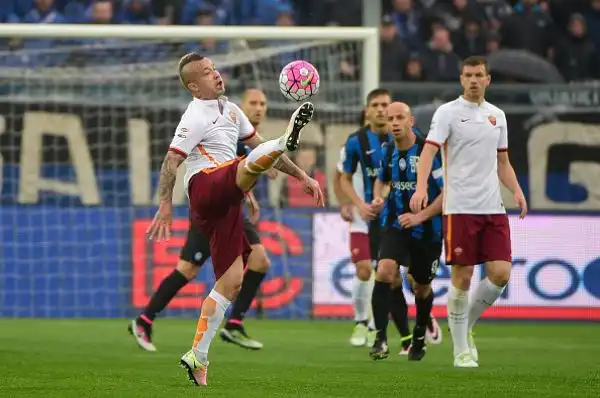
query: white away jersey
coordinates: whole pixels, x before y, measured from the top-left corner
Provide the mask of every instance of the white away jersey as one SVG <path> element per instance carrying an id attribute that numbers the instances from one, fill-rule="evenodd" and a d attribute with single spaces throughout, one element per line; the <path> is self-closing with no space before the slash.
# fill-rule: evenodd
<path id="1" fill-rule="evenodd" d="M 177 127 L 169 149 L 186 157 L 186 173 L 184 181 L 184 187 L 187 193 L 188 183 L 192 176 L 203 170 L 218 167 L 236 158 L 236 153 L 238 140 L 248 139 L 256 133 L 254 128 L 246 116 L 238 106 L 228 101 L 226 97 L 222 97 L 217 100 L 200 100 L 195 98 L 190 102 Z"/>
<path id="2" fill-rule="evenodd" d="M 361 217 L 357 207 L 353 205 L 353 220 L 350 224 L 350 233 L 361 233 L 368 234 L 368 223 L 363 219 Z M 364 199 L 364 184 L 362 168 L 358 166 L 352 177 L 352 184 L 358 196 Z M 340 148 L 340 157 L 337 166 L 337 170 L 342 174 L 344 174 L 344 168 L 343 164 L 346 158 L 346 154 L 345 145 Z"/>
<path id="3" fill-rule="evenodd" d="M 497 107 L 487 102 L 480 105 L 467 101 L 462 96 L 455 100 L 444 104 L 438 108 L 433 117 L 430 130 L 426 141 L 441 148 L 443 157 L 444 180 L 444 214 L 501 214 L 505 212 L 500 192 L 500 183 L 497 171 L 497 152 L 506 151 L 508 147 L 507 134 L 507 123 L 505 113 Z"/>

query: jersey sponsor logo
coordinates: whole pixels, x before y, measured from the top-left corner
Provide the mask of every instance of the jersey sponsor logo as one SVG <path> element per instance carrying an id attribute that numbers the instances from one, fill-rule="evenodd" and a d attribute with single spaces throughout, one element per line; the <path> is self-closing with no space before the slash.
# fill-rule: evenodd
<path id="1" fill-rule="evenodd" d="M 375 149 L 371 149 L 366 151 L 366 155 L 370 155 L 376 152 L 376 150 Z"/>
<path id="2" fill-rule="evenodd" d="M 212 124 L 216 124 L 219 118 L 217 117 L 213 122 L 212 120 Z"/>
<path id="3" fill-rule="evenodd" d="M 411 173 L 416 173 L 417 163 L 418 165 L 419 156 L 410 156 L 409 161 Z"/>
<path id="4" fill-rule="evenodd" d="M 366 168 L 366 172 L 367 176 L 373 178 L 377 178 L 377 177 L 379 173 L 379 168 L 372 168 L 368 167 L 370 168 Z"/>
<path id="5" fill-rule="evenodd" d="M 394 181 L 392 184 L 393 188 L 400 191 L 412 191 L 416 190 L 416 182 L 412 181 Z"/>

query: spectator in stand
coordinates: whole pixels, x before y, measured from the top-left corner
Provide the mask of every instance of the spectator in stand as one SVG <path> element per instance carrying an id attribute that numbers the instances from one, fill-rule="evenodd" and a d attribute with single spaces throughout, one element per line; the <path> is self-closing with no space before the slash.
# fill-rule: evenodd
<path id="1" fill-rule="evenodd" d="M 363 22 L 362 19 L 362 0 L 329 0 L 327 3 L 326 14 L 324 18 L 326 25 L 341 26 L 361 26 Z"/>
<path id="2" fill-rule="evenodd" d="M 213 24 L 218 25 L 233 25 L 237 23 L 234 17 L 235 7 L 237 7 L 235 0 L 185 0 L 180 16 L 178 19 L 179 23 L 185 25 L 193 25 L 197 24 L 196 17 L 200 11 L 211 9 Z"/>
<path id="3" fill-rule="evenodd" d="M 235 22 L 240 25 L 274 25 L 282 7 L 284 8 L 293 9 L 292 5 L 290 0 L 244 0 L 235 2 L 233 10 Z"/>
<path id="4" fill-rule="evenodd" d="M 437 2 L 433 9 L 437 9 L 443 20 L 443 24 L 449 29 L 453 36 L 460 36 L 460 32 L 464 31 L 464 25 L 466 20 L 475 21 L 482 21 L 484 18 L 484 14 L 477 4 L 469 1 L 470 0 L 450 0 L 450 4 L 438 3 Z"/>
<path id="5" fill-rule="evenodd" d="M 289 0 L 295 11 L 297 25 L 302 26 L 324 26 L 328 24 L 330 15 L 330 9 L 332 1 L 322 0 Z M 342 7 L 343 8 L 351 6 L 353 2 L 356 3 L 356 0 L 345 0 Z M 362 14 L 362 9 L 359 13 Z"/>
<path id="6" fill-rule="evenodd" d="M 548 14 L 540 5 L 538 0 L 522 0 L 514 6 L 515 13 L 506 18 L 502 23 L 501 30 L 502 41 L 501 46 L 505 48 L 526 50 L 547 59 L 552 59 L 552 44 L 556 38 L 557 34 Z"/>
<path id="7" fill-rule="evenodd" d="M 587 35 L 587 27 L 584 16 L 580 14 L 573 14 L 570 18 L 567 35 L 559 42 L 556 52 L 555 62 L 566 81 L 584 81 L 599 76 L 598 69 L 600 66 L 596 61 L 595 48 L 594 44 Z"/>
<path id="8" fill-rule="evenodd" d="M 407 45 L 410 50 L 420 50 L 423 46 L 422 39 L 420 35 L 420 14 L 414 7 L 413 0 L 393 0 L 393 6 L 394 10 L 392 16 L 397 27 L 398 34 L 401 40 Z"/>
<path id="9" fill-rule="evenodd" d="M 490 54 L 496 52 L 500 50 L 501 37 L 499 33 L 495 31 L 491 31 L 487 33 L 486 37 L 485 50 L 485 54 L 489 55 Z"/>
<path id="10" fill-rule="evenodd" d="M 465 20 L 463 26 L 463 30 L 456 41 L 455 52 L 462 60 L 473 55 L 483 55 L 486 51 L 486 41 L 485 36 L 482 31 L 482 28 L 479 21 L 475 20 Z"/>
<path id="11" fill-rule="evenodd" d="M 407 61 L 408 55 L 407 49 L 398 36 L 397 29 L 393 19 L 390 15 L 385 15 L 382 19 L 380 30 L 380 80 L 384 82 L 391 82 L 403 80 L 403 72 Z"/>
<path id="12" fill-rule="evenodd" d="M 2 0 L 4 1 L 0 1 L 0 23 L 3 23 L 10 22 L 11 18 L 16 14 L 16 9 L 15 4 L 16 0 Z"/>
<path id="13" fill-rule="evenodd" d="M 116 22 L 114 6 L 113 2 L 110 0 L 94 0 L 86 10 L 81 23 L 94 24 L 112 24 Z"/>
<path id="14" fill-rule="evenodd" d="M 66 2 L 62 8 L 64 17 L 68 23 L 85 23 L 86 19 L 86 11 L 91 7 L 94 0 L 62 0 Z"/>
<path id="15" fill-rule="evenodd" d="M 417 53 L 411 55 L 406 65 L 404 76 L 404 80 L 410 82 L 422 82 L 427 80 L 427 78 L 424 71 L 423 66 L 421 59 Z"/>
<path id="16" fill-rule="evenodd" d="M 34 0 L 31 8 L 24 16 L 20 17 L 14 14 L 11 18 L 12 22 L 31 23 L 61 23 L 65 22 L 64 18 L 60 12 L 59 13 L 56 7 L 55 0 Z M 51 43 L 53 41 L 46 41 Z"/>
<path id="17" fill-rule="evenodd" d="M 501 26 L 501 21 L 511 15 L 513 11 L 512 8 L 506 0 L 474 0 L 474 2 L 482 11 L 485 17 L 485 24 L 487 29 L 499 30 Z"/>
<path id="18" fill-rule="evenodd" d="M 460 64 L 461 60 L 456 53 L 454 53 L 449 30 L 444 27 L 436 27 L 433 32 L 431 41 L 428 44 L 428 49 L 424 51 L 423 56 L 425 72 L 429 81 L 455 81 L 460 76 Z"/>
<path id="19" fill-rule="evenodd" d="M 158 24 L 167 25 L 179 23 L 180 16 L 182 15 L 182 11 L 185 4 L 187 0 L 150 0 L 152 9 L 152 14 L 156 16 Z"/>
<path id="20" fill-rule="evenodd" d="M 13 66 L 28 66 L 47 67 L 60 65 L 67 57 L 64 53 L 48 52 L 42 50 L 48 50 L 60 43 L 60 41 L 53 39 L 31 39 L 21 40 L 17 38 L 9 41 L 9 47 L 13 50 L 23 50 L 23 52 L 8 55 L 0 62 Z M 31 3 L 32 8 L 20 18 L 17 14 L 12 14 L 7 18 L 8 22 L 17 23 L 43 23 L 48 24 L 65 22 L 64 18 L 57 10 L 55 6 L 55 0 L 35 0 Z"/>
<path id="21" fill-rule="evenodd" d="M 123 0 L 123 9 L 121 17 L 118 19 L 124 24 L 144 24 L 149 25 L 157 23 L 157 18 L 152 13 L 151 0 Z"/>
<path id="22" fill-rule="evenodd" d="M 198 41 L 187 42 L 185 46 L 185 53 L 194 52 L 198 52 L 204 55 L 210 55 L 226 53 L 228 49 L 228 45 L 227 41 L 218 40 L 206 38 Z M 215 7 L 208 3 L 204 3 L 197 9 L 194 21 L 196 26 L 211 26 L 215 25 Z"/>
<path id="23" fill-rule="evenodd" d="M 325 173 L 317 167 L 317 146 L 308 144 L 303 145 L 299 150 L 294 153 L 294 163 L 311 177 L 318 181 L 321 186 L 327 187 Z M 282 193 L 280 199 L 281 203 L 281 207 L 314 207 L 314 203 L 313 199 L 305 194 L 303 184 L 293 177 L 285 176 L 286 178 L 282 188 Z"/>
<path id="24" fill-rule="evenodd" d="M 593 42 L 596 50 L 600 53 L 600 0 L 590 0 L 590 6 L 586 13 L 586 19 L 589 39 Z M 596 53 L 596 64 L 600 63 L 600 54 Z"/>

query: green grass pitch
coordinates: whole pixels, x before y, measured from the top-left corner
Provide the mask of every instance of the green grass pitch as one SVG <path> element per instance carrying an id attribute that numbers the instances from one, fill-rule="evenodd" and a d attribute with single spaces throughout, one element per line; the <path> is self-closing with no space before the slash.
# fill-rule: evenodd
<path id="1" fill-rule="evenodd" d="M 369 357 L 367 348 L 351 348 L 347 342 L 353 325 L 349 322 L 329 321 L 249 321 L 247 325 L 253 336 L 265 343 L 263 351 L 251 352 L 223 343 L 217 336 L 211 348 L 208 388 L 193 387 L 178 364 L 179 356 L 190 347 L 195 327 L 195 320 L 159 319 L 156 324 L 155 337 L 158 353 L 148 353 L 138 348 L 126 331 L 127 320 L 24 320 L 2 319 L 0 323 L 0 397 L 195 397 L 199 396 L 228 397 L 427 397 L 491 398 L 496 397 L 600 397 L 600 326 L 592 324 L 481 323 L 476 330 L 480 359 L 480 369 L 453 369 L 449 334 L 445 332 L 443 345 L 429 347 L 428 353 L 421 363 L 412 363 L 396 355 L 399 347 L 395 331 L 390 324 L 392 356 L 386 361 L 373 362 Z"/>

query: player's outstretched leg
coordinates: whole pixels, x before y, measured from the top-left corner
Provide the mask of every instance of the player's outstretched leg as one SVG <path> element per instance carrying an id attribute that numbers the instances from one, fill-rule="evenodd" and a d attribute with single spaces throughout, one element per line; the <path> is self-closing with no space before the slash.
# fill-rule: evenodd
<path id="1" fill-rule="evenodd" d="M 409 325 L 408 314 L 408 307 L 403 290 L 402 279 L 400 272 L 398 270 L 398 276 L 393 283 L 390 298 L 390 311 L 393 323 L 394 323 L 401 337 L 402 348 L 398 355 L 406 356 L 409 352 L 412 336 Z"/>
<path id="2" fill-rule="evenodd" d="M 251 253 L 248 260 L 248 267 L 245 273 L 240 292 L 234 304 L 230 315 L 224 327 L 220 332 L 221 339 L 227 342 L 235 344 L 241 347 L 253 350 L 257 350 L 263 347 L 262 343 L 249 337 L 245 329 L 243 322 L 246 313 L 249 309 L 258 291 L 258 290 L 270 267 L 270 261 L 262 244 L 253 244 Z"/>
<path id="3" fill-rule="evenodd" d="M 455 367 L 478 367 L 477 362 L 472 358 L 468 342 L 468 323 L 469 301 L 468 291 L 473 271 L 474 266 L 467 266 L 453 265 L 451 283 L 449 290 L 447 307 L 448 313 L 448 322 L 452 337 Z"/>
<path id="4" fill-rule="evenodd" d="M 373 314 L 377 331 L 377 337 L 375 343 L 370 351 L 371 358 L 375 360 L 388 358 L 389 353 L 389 348 L 387 342 L 387 331 L 388 319 L 390 311 L 390 300 L 391 286 L 397 274 L 398 265 L 395 260 L 387 259 L 382 259 L 378 262 L 372 300 Z"/>
<path id="5" fill-rule="evenodd" d="M 243 277 L 243 260 L 242 256 L 238 256 L 232 265 L 218 279 L 214 287 L 204 301 L 202 307 L 200 316 L 197 325 L 195 336 L 191 350 L 182 356 L 180 363 L 183 368 L 187 370 L 189 379 L 196 385 L 207 385 L 208 352 L 211 343 L 216 334 L 219 327 L 224 318 L 225 313 L 231 302 L 237 294 L 240 288 Z"/>
<path id="6" fill-rule="evenodd" d="M 254 186 L 259 176 L 274 165 L 285 152 L 291 152 L 297 150 L 299 145 L 302 129 L 311 121 L 314 111 L 313 103 L 307 102 L 298 107 L 291 117 L 287 128 L 285 132 L 280 138 L 262 143 L 252 150 L 246 159 L 243 160 L 238 168 L 236 178 L 236 183 L 241 190 L 246 192 Z"/>
<path id="7" fill-rule="evenodd" d="M 131 321 L 128 327 L 129 332 L 135 339 L 138 345 L 143 349 L 150 352 L 155 352 L 156 348 L 152 340 L 152 332 L 154 319 L 169 303 L 173 298 L 189 281 L 194 279 L 198 270 L 197 266 L 185 260 L 179 260 L 176 268 L 163 280 L 143 311 L 137 318 Z"/>
<path id="8" fill-rule="evenodd" d="M 484 311 L 492 305 L 501 295 L 510 278 L 511 267 L 511 263 L 504 261 L 490 261 L 485 264 L 487 277 L 480 282 L 471 300 L 468 315 L 468 342 L 471 354 L 474 360 L 478 362 L 478 352 L 474 340 L 473 327 Z"/>

